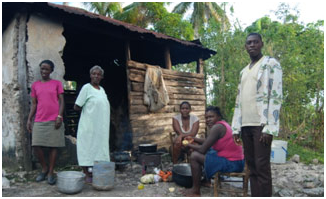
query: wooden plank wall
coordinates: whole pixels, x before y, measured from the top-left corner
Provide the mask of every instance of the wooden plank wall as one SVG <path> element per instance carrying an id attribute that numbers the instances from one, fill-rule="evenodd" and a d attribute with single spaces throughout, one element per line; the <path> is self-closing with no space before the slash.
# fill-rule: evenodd
<path id="1" fill-rule="evenodd" d="M 200 128 L 197 136 L 203 137 L 205 134 L 205 128 L 206 128 L 204 115 L 206 100 L 204 89 L 204 75 L 202 74 L 181 72 L 164 69 L 162 69 L 164 81 L 169 95 L 170 100 L 167 106 L 154 113 L 149 113 L 147 106 L 143 104 L 144 87 L 144 83 L 147 65 L 147 64 L 140 63 L 133 61 L 127 61 L 129 80 L 128 80 L 130 111 L 129 109 L 132 130 L 133 132 L 133 142 L 134 148 L 137 148 L 139 144 L 146 143 L 154 143 L 158 144 L 158 148 L 163 147 L 168 148 L 170 145 L 169 132 L 173 132 L 172 125 L 172 117 L 179 113 L 179 106 L 181 102 L 188 101 L 192 107 L 192 112 L 190 113 L 197 115 L 200 119 Z"/>

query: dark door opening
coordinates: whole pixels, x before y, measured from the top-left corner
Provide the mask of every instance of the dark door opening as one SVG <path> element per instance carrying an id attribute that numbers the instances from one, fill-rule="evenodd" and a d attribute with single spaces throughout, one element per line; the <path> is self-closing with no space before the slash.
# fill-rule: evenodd
<path id="1" fill-rule="evenodd" d="M 132 149 L 132 136 L 129 117 L 128 104 L 128 98 L 126 66 L 124 60 L 124 41 L 107 35 L 94 32 L 86 29 L 71 25 L 63 24 L 64 28 L 63 36 L 66 38 L 66 43 L 62 57 L 65 64 L 65 74 L 64 79 L 67 81 L 72 81 L 76 82 L 76 91 L 66 91 L 66 114 L 71 115 L 77 114 L 72 109 L 77 95 L 83 85 L 90 82 L 90 70 L 94 65 L 98 65 L 102 67 L 104 71 L 104 77 L 100 84 L 104 88 L 111 106 L 110 137 L 110 151 L 120 151 Z M 76 129 L 66 129 L 66 134 L 70 134 L 74 137 L 73 132 L 77 130 L 77 125 L 70 125 Z"/>

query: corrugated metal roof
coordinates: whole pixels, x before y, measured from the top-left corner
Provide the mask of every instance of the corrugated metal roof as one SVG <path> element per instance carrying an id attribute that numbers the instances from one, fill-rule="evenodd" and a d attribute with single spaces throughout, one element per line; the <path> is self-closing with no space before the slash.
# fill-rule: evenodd
<path id="1" fill-rule="evenodd" d="M 170 40 L 180 43 L 184 45 L 196 47 L 209 51 L 211 54 L 215 54 L 216 52 L 193 42 L 179 39 L 160 33 L 159 33 L 142 28 L 134 25 L 108 17 L 107 17 L 97 14 L 89 12 L 80 8 L 72 7 L 69 6 L 50 3 L 47 4 L 51 7 L 56 8 L 57 8 L 69 13 L 78 15 L 82 15 L 86 17 L 99 19 L 114 25 L 123 27 L 130 31 L 137 32 L 141 34 L 150 34 L 154 35 L 157 39 L 161 39 Z"/>
<path id="2" fill-rule="evenodd" d="M 76 17 L 81 19 L 86 18 L 91 20 L 95 20 L 94 23 L 102 22 L 101 25 L 105 26 L 107 23 L 110 27 L 114 26 L 126 33 L 132 33 L 133 35 L 137 35 L 141 38 L 146 41 L 153 41 L 161 43 L 167 43 L 172 44 L 175 57 L 180 58 L 179 63 L 187 63 L 194 60 L 193 54 L 189 55 L 188 50 L 196 51 L 197 55 L 205 60 L 216 54 L 216 52 L 205 47 L 200 44 L 200 42 L 193 42 L 179 39 L 160 33 L 155 32 L 124 22 L 87 11 L 83 9 L 69 6 L 43 2 L 2 2 L 3 8 L 3 19 L 13 17 L 14 12 L 19 12 L 25 10 L 29 12 L 40 12 L 46 14 L 55 15 L 55 17 L 61 18 L 61 16 L 64 21 L 67 17 Z M 181 48 L 184 48 L 184 50 L 180 51 Z M 186 53 L 182 55 L 180 53 Z"/>

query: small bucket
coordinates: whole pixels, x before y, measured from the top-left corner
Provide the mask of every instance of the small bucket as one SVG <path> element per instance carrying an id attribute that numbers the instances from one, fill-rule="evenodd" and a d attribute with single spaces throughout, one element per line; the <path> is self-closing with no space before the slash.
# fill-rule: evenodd
<path id="1" fill-rule="evenodd" d="M 93 188 L 97 189 L 98 190 L 109 190 L 113 189 L 114 185 L 115 171 L 115 163 L 113 162 L 100 161 L 96 161 L 94 162 L 93 171 L 93 179 L 92 184 Z"/>
<path id="2" fill-rule="evenodd" d="M 285 163 L 286 161 L 286 156 L 288 152 L 287 151 L 287 144 L 289 144 L 285 141 L 279 140 L 274 140 L 272 141 L 271 150 L 271 156 L 270 161 L 273 163 Z"/>

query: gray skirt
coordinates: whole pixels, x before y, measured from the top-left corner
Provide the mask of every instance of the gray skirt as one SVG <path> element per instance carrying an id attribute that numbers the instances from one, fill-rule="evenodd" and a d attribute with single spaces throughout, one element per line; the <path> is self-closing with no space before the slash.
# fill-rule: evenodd
<path id="1" fill-rule="evenodd" d="M 46 122 L 34 122 L 32 134 L 32 146 L 36 146 L 55 147 L 64 147 L 65 145 L 64 126 L 63 122 L 59 129 L 55 129 L 55 121 L 48 121 Z"/>

